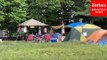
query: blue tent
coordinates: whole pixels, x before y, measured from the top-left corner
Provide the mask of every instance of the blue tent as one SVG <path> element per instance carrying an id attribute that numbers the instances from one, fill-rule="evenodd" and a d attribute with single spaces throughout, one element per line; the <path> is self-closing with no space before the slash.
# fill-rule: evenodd
<path id="1" fill-rule="evenodd" d="M 85 23 L 79 22 L 74 22 L 76 23 L 71 23 L 66 26 L 70 27 L 74 27 L 81 26 L 85 25 Z"/>

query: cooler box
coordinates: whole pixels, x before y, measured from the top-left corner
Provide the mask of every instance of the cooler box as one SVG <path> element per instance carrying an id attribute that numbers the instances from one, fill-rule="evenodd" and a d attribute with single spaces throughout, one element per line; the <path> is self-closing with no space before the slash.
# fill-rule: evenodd
<path id="1" fill-rule="evenodd" d="M 51 40 L 49 41 L 53 42 L 57 42 L 57 38 L 51 38 Z"/>

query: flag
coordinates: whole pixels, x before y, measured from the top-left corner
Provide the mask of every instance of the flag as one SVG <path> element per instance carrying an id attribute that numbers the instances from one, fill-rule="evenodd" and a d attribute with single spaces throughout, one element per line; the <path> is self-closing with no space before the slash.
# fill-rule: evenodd
<path id="1" fill-rule="evenodd" d="M 22 32 L 22 27 L 20 26 L 19 25 L 18 32 Z"/>
<path id="2" fill-rule="evenodd" d="M 23 29 L 20 25 L 17 32 L 22 35 L 23 33 L 24 35 Z"/>
<path id="3" fill-rule="evenodd" d="M 61 33 L 64 34 L 65 32 L 64 26 L 64 22 L 62 22 L 62 28 Z"/>

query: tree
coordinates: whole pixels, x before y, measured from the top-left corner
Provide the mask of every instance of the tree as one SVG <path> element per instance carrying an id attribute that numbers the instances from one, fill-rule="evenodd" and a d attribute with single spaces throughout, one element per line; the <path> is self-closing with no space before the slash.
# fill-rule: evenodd
<path id="1" fill-rule="evenodd" d="M 73 11 L 76 11 L 75 14 L 76 15 L 80 17 L 81 14 L 82 16 L 86 17 L 85 20 L 88 21 L 89 20 L 88 24 L 89 23 L 94 24 L 94 23 L 100 26 L 105 28 L 107 27 L 102 24 L 103 23 L 104 23 L 107 18 L 107 17 L 94 17 L 90 16 L 90 0 L 81 0 L 83 1 L 78 0 L 74 0 L 75 4 L 74 9 L 76 8 L 78 9 Z M 88 20 L 87 18 L 88 16 Z M 77 1 L 78 1 L 78 2 L 77 3 Z M 76 6 L 76 7 L 75 8 L 75 6 Z M 96 22 L 97 22 L 98 23 L 96 23 Z"/>
<path id="2" fill-rule="evenodd" d="M 81 0 L 83 1 L 79 0 L 72 0 L 74 1 L 74 5 L 73 8 L 75 12 L 74 11 L 75 15 L 79 15 L 90 16 L 90 0 Z"/>
<path id="3" fill-rule="evenodd" d="M 51 21 L 55 20 L 56 16 L 57 16 L 56 11 L 60 9 L 60 1 L 58 0 L 27 0 L 28 5 L 29 3 L 28 11 L 29 15 L 28 13 L 28 18 L 31 17 L 29 18 L 34 18 L 43 22 L 50 24 L 50 19 Z"/>
<path id="4" fill-rule="evenodd" d="M 0 0 L 0 21 L 3 20 L 3 14 L 4 14 L 2 9 L 3 7 L 3 0 Z"/>
<path id="5" fill-rule="evenodd" d="M 2 15 L 3 16 L 0 16 L 1 17 L 2 17 L 0 22 L 1 24 L 1 29 L 7 29 L 8 30 L 10 34 L 9 35 L 11 36 L 13 32 L 13 31 L 18 30 L 16 28 L 20 22 L 26 19 L 27 12 L 26 14 L 27 7 L 26 0 L 0 0 L 0 2 L 3 4 L 0 4 L 0 6 L 3 6 L 1 7 L 2 11 L 1 9 Z"/>
<path id="6" fill-rule="evenodd" d="M 62 20 L 68 21 L 72 20 L 75 13 L 75 16 L 82 15 L 86 15 L 87 16 L 88 15 L 89 17 L 89 7 L 90 1 L 88 0 L 80 0 L 82 1 L 78 0 L 27 0 L 28 5 L 29 3 L 28 13 L 30 14 L 27 15 L 29 19 L 30 16 L 30 18 L 34 18 L 42 21 L 43 22 L 47 23 L 51 25 L 53 25 L 49 23 L 52 21 L 53 22 L 54 21 L 59 23 L 57 24 L 60 24 L 60 22 L 57 22 Z M 55 24 L 56 26 L 56 23 Z"/>

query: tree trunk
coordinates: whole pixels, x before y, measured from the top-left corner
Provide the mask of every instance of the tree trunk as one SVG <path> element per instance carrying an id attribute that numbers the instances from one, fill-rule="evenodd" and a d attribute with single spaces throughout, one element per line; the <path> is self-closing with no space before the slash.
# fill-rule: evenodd
<path id="1" fill-rule="evenodd" d="M 9 33 L 8 34 L 9 39 L 11 40 L 12 36 L 12 31 L 13 31 L 11 27 L 9 28 L 8 29 Z"/>

